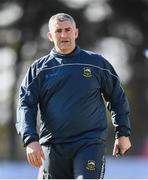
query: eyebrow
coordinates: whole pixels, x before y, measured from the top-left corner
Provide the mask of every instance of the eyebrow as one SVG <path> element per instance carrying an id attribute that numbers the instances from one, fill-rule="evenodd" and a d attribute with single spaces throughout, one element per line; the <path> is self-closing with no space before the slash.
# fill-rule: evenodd
<path id="1" fill-rule="evenodd" d="M 64 28 L 64 30 L 71 30 L 73 28 L 70 27 L 66 27 L 68 28 Z M 61 29 L 63 28 L 59 28 L 55 29 L 55 31 L 63 30 Z"/>

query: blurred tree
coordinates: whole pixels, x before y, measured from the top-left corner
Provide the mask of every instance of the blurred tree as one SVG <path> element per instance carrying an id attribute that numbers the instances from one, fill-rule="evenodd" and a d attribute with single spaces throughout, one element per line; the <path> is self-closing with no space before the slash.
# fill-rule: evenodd
<path id="1" fill-rule="evenodd" d="M 147 121 L 148 113 L 147 109 L 148 105 L 148 77 L 147 73 L 148 65 L 148 58 L 145 54 L 145 52 L 148 47 L 148 1 L 144 0 L 125 0 L 127 1 L 122 0 L 118 1 L 119 0 L 113 0 L 109 2 L 113 9 L 115 15 L 114 18 L 114 26 L 116 26 L 112 32 L 114 33 L 128 43 L 130 49 L 129 50 L 130 55 L 129 58 L 129 63 L 132 69 L 132 76 L 127 86 L 131 108 L 132 133 L 132 139 L 135 153 L 141 153 L 142 148 L 147 141 L 148 135 L 147 127 L 148 125 Z"/>
<path id="2" fill-rule="evenodd" d="M 1 9 L 3 11 L 11 5 L 17 5 L 22 11 L 21 15 L 18 20 L 12 23 L 2 25 L 0 29 L 6 30 L 5 36 L 14 28 L 20 35 L 17 41 L 11 43 L 6 41 L 6 37 L 5 37 L 3 43 L 1 40 L 1 46 L 11 46 L 16 53 L 16 57 L 14 73 L 14 77 L 15 81 L 11 89 L 11 96 L 9 100 L 10 104 L 8 103 L 10 116 L 9 117 L 7 126 L 5 127 L 6 135 L 8 131 L 8 142 L 3 149 L 3 152 L 7 153 L 8 159 L 15 159 L 22 155 L 19 150 L 21 147 L 20 142 L 18 145 L 18 139 L 16 135 L 16 131 L 14 125 L 16 117 L 15 113 L 16 109 L 16 102 L 17 96 L 15 96 L 16 92 L 18 93 L 18 87 L 27 68 L 27 63 L 30 64 L 33 60 L 41 55 L 43 55 L 48 52 L 51 48 L 49 44 L 45 40 L 46 37 L 43 38 L 42 36 L 46 36 L 42 33 L 47 33 L 47 25 L 49 17 L 53 14 L 60 12 L 72 13 L 74 17 L 80 15 L 79 16 L 81 20 L 80 13 L 81 9 L 77 15 L 77 11 L 71 12 L 69 8 L 64 4 L 60 1 L 50 0 L 51 1 L 45 0 L 42 1 L 38 0 L 23 0 L 19 1 L 15 0 L 11 1 L 5 1 L 0 1 Z M 4 138 L 3 141 L 4 143 Z"/>
<path id="3" fill-rule="evenodd" d="M 77 22 L 80 32 L 80 38 L 78 39 L 78 43 L 81 47 L 93 50 L 98 42 L 101 44 L 102 40 L 108 37 L 112 37 L 120 39 L 127 47 L 128 59 L 129 64 L 132 70 L 132 75 L 129 81 L 125 84 L 130 102 L 131 108 L 132 131 L 134 147 L 131 152 L 134 154 L 138 153 L 143 145 L 143 141 L 147 136 L 147 121 L 146 121 L 148 114 L 146 107 L 148 107 L 148 98 L 147 94 L 148 84 L 148 76 L 146 75 L 148 63 L 146 57 L 144 56 L 144 52 L 147 47 L 147 34 L 148 28 L 147 24 L 148 2 L 145 0 L 102 0 L 98 1 L 98 0 L 87 1 L 81 6 L 74 7 L 74 1 L 54 0 L 11 0 L 13 1 L 3 0 L 0 3 L 0 18 L 4 17 L 5 21 L 0 21 L 0 48 L 9 47 L 16 53 L 16 58 L 14 66 L 14 78 L 15 80 L 9 92 L 10 94 L 10 99 L 7 99 L 10 114 L 8 122 L 0 133 L 7 133 L 3 138 L 7 138 L 7 140 L 3 139 L 3 144 L 5 141 L 5 148 L 3 148 L 3 152 L 7 153 L 7 155 L 1 155 L 0 158 L 6 157 L 10 159 L 22 158 L 20 151 L 21 146 L 14 126 L 15 116 L 15 111 L 18 89 L 23 76 L 29 64 L 35 59 L 43 55 L 47 54 L 52 47 L 48 42 L 46 35 L 48 29 L 47 25 L 49 17 L 54 14 L 60 12 L 65 12 L 73 15 Z M 10 18 L 5 17 L 8 12 L 9 17 Z M 0 105 L 4 102 L 0 101 Z M 111 135 L 111 130 L 109 134 Z"/>

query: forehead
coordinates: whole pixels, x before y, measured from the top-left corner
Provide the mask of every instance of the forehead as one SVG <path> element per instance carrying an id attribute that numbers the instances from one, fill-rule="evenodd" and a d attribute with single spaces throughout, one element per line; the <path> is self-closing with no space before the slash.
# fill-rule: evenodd
<path id="1" fill-rule="evenodd" d="M 68 28 L 75 28 L 73 24 L 70 20 L 61 21 L 57 20 L 56 20 L 52 23 L 51 30 L 61 29 Z"/>

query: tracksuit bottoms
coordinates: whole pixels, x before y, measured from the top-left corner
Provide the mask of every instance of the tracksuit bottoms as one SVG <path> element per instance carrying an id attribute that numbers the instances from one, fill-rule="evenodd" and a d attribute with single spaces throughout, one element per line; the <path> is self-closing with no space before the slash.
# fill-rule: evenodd
<path id="1" fill-rule="evenodd" d="M 45 155 L 45 159 L 43 162 L 43 168 L 42 166 L 43 174 L 43 179 L 103 179 L 105 170 L 105 143 L 101 141 L 84 140 L 80 140 L 75 142 L 54 144 L 55 143 L 50 143 L 49 145 L 43 146 L 42 147 Z"/>

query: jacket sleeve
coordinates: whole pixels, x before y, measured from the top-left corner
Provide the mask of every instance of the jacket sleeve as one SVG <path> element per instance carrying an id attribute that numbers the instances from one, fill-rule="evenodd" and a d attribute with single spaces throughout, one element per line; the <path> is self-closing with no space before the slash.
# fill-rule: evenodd
<path id="1" fill-rule="evenodd" d="M 116 138 L 120 137 L 121 136 L 130 136 L 130 131 L 131 131 L 129 119 L 129 106 L 128 101 L 122 86 L 118 76 L 115 71 L 111 64 L 107 61 L 105 59 L 105 63 L 104 74 L 102 80 L 102 92 L 105 99 L 107 103 L 107 107 L 108 109 L 111 113 L 113 126 L 115 127 Z"/>
<path id="2" fill-rule="evenodd" d="M 38 97 L 39 91 L 37 79 L 36 70 L 35 65 L 32 65 L 29 69 L 22 83 L 20 89 L 18 102 L 17 109 L 16 115 L 17 113 L 16 128 L 19 135 L 20 133 L 21 137 L 21 138 L 24 144 L 24 146 L 26 146 L 30 143 L 34 141 L 38 141 L 39 139 L 38 134 L 36 129 L 36 125 L 37 119 L 36 121 L 37 116 L 38 106 Z"/>

